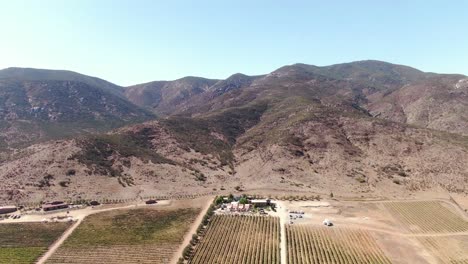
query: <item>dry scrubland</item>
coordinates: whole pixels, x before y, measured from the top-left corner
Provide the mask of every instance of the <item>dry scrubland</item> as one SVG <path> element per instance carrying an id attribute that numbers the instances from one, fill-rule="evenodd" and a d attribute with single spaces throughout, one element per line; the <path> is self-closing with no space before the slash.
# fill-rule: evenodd
<path id="1" fill-rule="evenodd" d="M 316 227 L 308 226 L 299 226 L 287 225 L 286 228 L 288 254 L 288 264 L 312 263 L 317 264 L 327 263 L 350 264 L 370 263 L 375 264 L 391 264 L 389 260 L 384 254 L 370 234 L 363 230 L 358 230 L 339 228 Z"/>
<path id="2" fill-rule="evenodd" d="M 0 224 L 0 264 L 19 264 L 34 263 L 47 249 L 70 225 L 69 223 L 22 223 L 16 224 Z"/>
<path id="3" fill-rule="evenodd" d="M 468 231 L 468 223 L 456 213 L 441 203 L 436 201 L 417 201 L 415 202 L 394 202 L 384 203 L 387 209 L 409 230 L 414 233 L 443 233 L 464 232 Z"/>
<path id="4" fill-rule="evenodd" d="M 247 216 L 229 216 L 215 215 L 210 223 L 206 233 L 195 250 L 194 255 L 188 263 L 199 264 L 206 264 L 215 263 L 219 264 L 230 263 L 248 264 L 259 263 L 280 263 L 279 237 L 280 235 L 280 223 L 279 218 L 275 217 Z"/>
<path id="5" fill-rule="evenodd" d="M 82 223 L 49 260 L 47 263 L 117 263 L 169 263 L 171 259 L 183 240 L 184 236 L 199 213 L 200 209 L 159 210 L 146 208 L 142 209 L 119 210 L 96 214 L 88 217 Z"/>

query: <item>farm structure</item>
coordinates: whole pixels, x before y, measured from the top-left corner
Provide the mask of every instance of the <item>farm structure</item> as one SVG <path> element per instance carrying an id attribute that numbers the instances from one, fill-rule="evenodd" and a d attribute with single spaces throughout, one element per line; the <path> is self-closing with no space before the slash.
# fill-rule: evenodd
<path id="1" fill-rule="evenodd" d="M 468 232 L 468 222 L 463 219 L 459 214 L 455 213 L 453 208 L 448 209 L 450 205 L 443 202 L 435 201 L 412 201 L 408 202 L 390 202 L 384 203 L 385 207 L 405 226 L 413 233 L 443 233 Z"/>
<path id="2" fill-rule="evenodd" d="M 278 217 L 246 216 L 220 215 L 214 215 L 205 234 L 196 248 L 189 262 L 195 264 L 214 264 L 235 263 L 242 264 L 259 263 L 280 264 L 280 259 L 279 241 L 280 233 L 280 222 Z"/>
<path id="3" fill-rule="evenodd" d="M 17 211 L 17 207 L 15 206 L 3 206 L 1 207 L 0 208 L 0 214 L 5 214 L 12 213 L 16 211 Z"/>
<path id="4" fill-rule="evenodd" d="M 318 264 L 326 263 L 349 264 L 359 264 L 363 263 L 376 264 L 390 264 L 391 262 L 385 255 L 371 235 L 366 231 L 357 229 L 337 228 L 329 228 L 317 226 L 295 225 L 286 225 L 287 263 L 290 264 L 309 263 Z"/>
<path id="5" fill-rule="evenodd" d="M 42 206 L 43 211 L 51 211 L 55 210 L 64 209 L 68 208 L 70 206 L 68 204 L 60 201 L 55 201 L 57 202 L 52 202 L 44 204 Z"/>
<path id="6" fill-rule="evenodd" d="M 254 200 L 250 200 L 250 202 L 253 206 L 258 207 L 274 206 L 275 205 L 274 202 L 271 201 L 271 199 L 252 199 Z"/>
<path id="7" fill-rule="evenodd" d="M 231 203 L 227 205 L 226 209 L 231 212 L 246 212 L 250 210 L 251 209 L 251 205 L 249 204 L 241 204 L 238 202 L 231 202 Z"/>

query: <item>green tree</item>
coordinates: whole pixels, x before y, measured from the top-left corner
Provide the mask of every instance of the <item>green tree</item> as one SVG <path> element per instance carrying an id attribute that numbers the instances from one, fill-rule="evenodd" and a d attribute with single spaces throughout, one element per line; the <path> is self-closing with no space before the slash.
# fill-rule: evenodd
<path id="1" fill-rule="evenodd" d="M 215 200 L 216 205 L 222 204 L 224 200 L 224 197 L 223 196 L 219 196 L 216 200 L 216 202 Z"/>
<path id="2" fill-rule="evenodd" d="M 239 201 L 240 204 L 247 204 L 248 202 L 247 198 L 246 197 L 242 197 Z"/>

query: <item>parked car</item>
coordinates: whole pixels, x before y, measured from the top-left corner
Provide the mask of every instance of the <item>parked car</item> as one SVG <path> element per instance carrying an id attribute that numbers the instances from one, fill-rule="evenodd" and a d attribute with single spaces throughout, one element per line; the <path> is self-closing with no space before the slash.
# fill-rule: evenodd
<path id="1" fill-rule="evenodd" d="M 331 220 L 327 219 L 326 218 L 323 222 L 324 225 L 329 226 L 333 226 L 333 222 L 332 224 Z"/>
<path id="2" fill-rule="evenodd" d="M 91 201 L 89 204 L 92 206 L 97 206 L 101 204 L 97 201 Z"/>
<path id="3" fill-rule="evenodd" d="M 152 204 L 156 204 L 157 202 L 157 201 L 153 199 L 149 199 L 151 200 L 148 200 L 145 202 L 147 205 Z"/>

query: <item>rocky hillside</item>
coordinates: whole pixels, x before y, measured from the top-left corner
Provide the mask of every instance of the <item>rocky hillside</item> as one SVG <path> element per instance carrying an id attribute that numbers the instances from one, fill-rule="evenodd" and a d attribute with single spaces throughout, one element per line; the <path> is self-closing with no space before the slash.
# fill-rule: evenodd
<path id="1" fill-rule="evenodd" d="M 88 84 L 89 86 L 98 87 L 108 92 L 118 95 L 122 95 L 124 88 L 99 78 L 89 76 L 70 71 L 60 70 L 32 69 L 34 68 L 17 68 L 13 67 L 1 70 L 0 71 L 0 79 L 10 79 L 22 81 L 69 81 L 80 82 Z"/>
<path id="2" fill-rule="evenodd" d="M 466 193 L 468 174 L 465 162 L 468 158 L 468 138 L 431 130 L 411 127 L 398 123 L 376 119 L 352 110 L 294 106 L 278 113 L 285 105 L 257 105 L 207 116 L 194 118 L 176 117 L 125 127 L 108 134 L 81 137 L 73 140 L 57 141 L 32 146 L 17 152 L 0 165 L 1 192 L 0 201 L 36 201 L 56 199 L 118 199 L 164 195 L 202 194 L 212 192 L 265 192 L 280 195 L 301 194 L 316 194 L 327 195 L 332 191 L 336 196 L 357 197 L 405 197 L 416 191 L 443 190 L 455 193 Z"/>
<path id="3" fill-rule="evenodd" d="M 461 134 L 468 135 L 468 78 L 460 75 L 435 75 L 423 80 L 405 85 L 399 89 L 386 94 L 379 94 L 370 99 L 366 106 L 372 114 L 374 116 L 408 124 Z"/>
<path id="4" fill-rule="evenodd" d="M 179 110 L 179 109 L 183 108 L 184 103 L 188 101 L 193 97 L 202 94 L 208 90 L 208 88 L 217 82 L 216 80 L 194 77 L 186 77 L 181 79 L 173 81 L 157 81 L 133 86 L 125 88 L 125 94 L 128 99 L 135 104 L 153 111 L 159 115 L 166 115 Z"/>
<path id="5" fill-rule="evenodd" d="M 401 197 L 411 195 L 414 191 L 441 190 L 456 193 L 466 193 L 468 189 L 468 156 L 467 117 L 467 77 L 460 75 L 443 75 L 422 72 L 409 67 L 374 61 L 364 61 L 323 67 L 298 64 L 283 67 L 267 75 L 254 77 L 238 74 L 221 81 L 190 77 L 172 82 L 157 82 L 125 88 L 124 94 L 134 103 L 165 116 L 155 121 L 122 127 L 109 133 L 84 136 L 69 140 L 53 141 L 17 151 L 0 163 L 0 181 L 7 183 L 2 186 L 3 200 L 33 200 L 72 197 L 78 199 L 85 198 L 130 197 L 166 194 L 249 191 L 282 194 L 332 193 L 343 196 Z"/>
<path id="6" fill-rule="evenodd" d="M 63 76 L 59 73 L 43 75 L 49 71 L 19 70 L 8 69 L 0 72 L 0 148 L 4 149 L 25 146 L 50 139 L 67 137 L 84 133 L 104 131 L 127 124 L 144 121 L 153 118 L 152 114 L 129 102 L 121 95 L 118 87 L 107 82 L 89 77 L 76 76 L 68 72 Z"/>
<path id="7" fill-rule="evenodd" d="M 241 74 L 236 74 L 224 80 L 217 81 L 190 77 L 170 82 L 156 82 L 128 87 L 125 92 L 130 101 L 140 106 L 149 108 L 157 114 L 168 115 L 175 114 L 196 115 L 236 106 L 240 106 L 250 103 L 251 101 L 294 96 L 338 103 L 345 101 L 368 112 L 372 116 L 412 125 L 468 135 L 468 113 L 467 109 L 468 99 L 468 77 L 461 75 L 448 75 L 423 72 L 407 66 L 397 65 L 379 61 L 359 61 L 322 67 L 303 64 L 285 66 L 265 76 L 248 76 Z"/>

